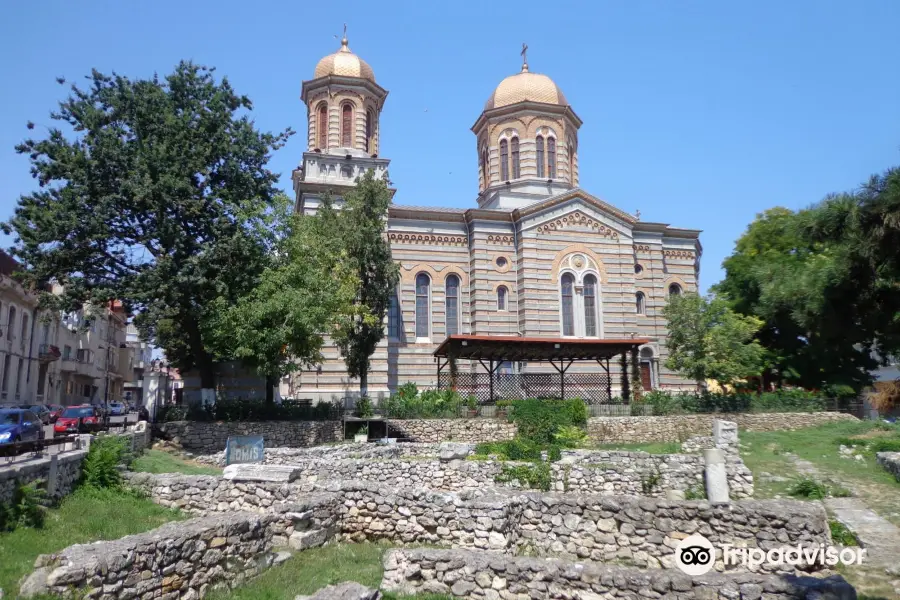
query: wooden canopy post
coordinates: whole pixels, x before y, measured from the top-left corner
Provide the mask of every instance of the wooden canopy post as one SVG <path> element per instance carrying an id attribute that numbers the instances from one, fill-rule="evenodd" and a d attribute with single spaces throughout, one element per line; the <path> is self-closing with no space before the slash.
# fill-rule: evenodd
<path id="1" fill-rule="evenodd" d="M 623 351 L 620 356 L 621 360 L 621 381 L 622 395 L 623 399 L 626 403 L 630 403 L 631 396 L 630 389 L 630 385 L 628 373 L 628 355 L 627 351 Z"/>

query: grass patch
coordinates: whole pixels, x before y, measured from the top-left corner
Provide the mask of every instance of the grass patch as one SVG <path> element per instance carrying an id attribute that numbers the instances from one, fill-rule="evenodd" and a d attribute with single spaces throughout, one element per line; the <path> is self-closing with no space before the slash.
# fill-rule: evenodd
<path id="1" fill-rule="evenodd" d="M 896 500 L 900 488 L 900 484 L 877 464 L 873 454 L 863 452 L 863 460 L 850 459 L 839 455 L 840 442 L 862 437 L 870 441 L 891 438 L 899 429 L 895 426 L 879 422 L 847 420 L 793 431 L 759 432 L 740 432 L 742 458 L 755 475 L 755 496 L 761 498 L 788 495 L 788 490 L 796 483 L 797 471 L 787 454 L 789 452 L 813 464 L 825 480 L 837 481 L 879 514 L 900 526 L 900 508 Z M 763 471 L 784 481 L 773 481 L 759 476 Z"/>
<path id="2" fill-rule="evenodd" d="M 389 546 L 371 543 L 347 544 L 338 543 L 303 551 L 276 567 L 271 568 L 255 579 L 233 590 L 214 590 L 207 596 L 208 600 L 292 600 L 297 595 L 311 595 L 326 586 L 348 581 L 354 581 L 371 588 L 379 588 L 383 573 L 382 558 Z M 446 600 L 448 596 L 418 595 L 414 600 Z M 409 597 L 386 595 L 385 600 L 404 600 Z"/>
<path id="3" fill-rule="evenodd" d="M 643 451 L 652 454 L 681 454 L 681 444 L 677 442 L 652 442 L 650 443 L 616 444 L 601 444 L 597 445 L 592 449 L 603 450 Z"/>
<path id="4" fill-rule="evenodd" d="M 190 461 L 182 459 L 168 452 L 150 449 L 132 462 L 131 467 L 132 471 L 157 474 L 166 473 L 179 473 L 187 475 L 222 475 L 222 470 L 214 467 L 203 465 Z"/>
<path id="5" fill-rule="evenodd" d="M 842 523 L 833 519 L 829 519 L 829 526 L 833 542 L 840 545 L 847 546 L 858 546 L 859 544 L 857 539 L 853 532 Z"/>
<path id="6" fill-rule="evenodd" d="M 43 527 L 39 529 L 22 527 L 9 534 L 0 534 L 0 589 L 5 590 L 7 597 L 15 597 L 20 579 L 32 571 L 35 559 L 40 555 L 58 551 L 73 544 L 115 539 L 155 528 L 167 522 L 184 518 L 178 512 L 158 506 L 149 500 L 122 491 L 102 490 L 83 487 L 64 499 L 58 508 L 47 511 Z"/>

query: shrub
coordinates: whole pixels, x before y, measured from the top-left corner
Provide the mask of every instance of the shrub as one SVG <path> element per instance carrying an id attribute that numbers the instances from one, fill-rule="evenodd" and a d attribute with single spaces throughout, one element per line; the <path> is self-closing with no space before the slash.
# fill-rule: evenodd
<path id="1" fill-rule="evenodd" d="M 360 418 L 367 418 L 371 417 L 374 413 L 373 406 L 371 401 L 368 396 L 362 396 L 357 400 L 356 407 L 356 416 Z"/>
<path id="2" fill-rule="evenodd" d="M 685 491 L 685 500 L 698 500 L 707 499 L 705 487 L 702 483 L 696 483 L 688 487 Z"/>
<path id="3" fill-rule="evenodd" d="M 41 480 L 36 480 L 25 484 L 17 482 L 13 491 L 13 495 L 10 503 L 0 503 L 0 532 L 9 532 L 21 527 L 39 528 L 43 526 L 46 514 L 46 507 L 48 503 L 46 492 L 41 485 L 45 483 Z"/>
<path id="4" fill-rule="evenodd" d="M 546 445 L 554 442 L 554 437 L 560 427 L 582 425 L 586 424 L 587 418 L 587 409 L 581 399 L 565 400 L 539 399 L 528 399 L 526 400 L 514 400 L 512 404 L 511 420 L 517 424 L 519 436 L 530 440 L 541 445 Z"/>
<path id="5" fill-rule="evenodd" d="M 384 403 L 384 412 L 387 417 L 398 419 L 436 418 L 456 418 L 460 416 L 460 410 L 466 404 L 463 398 L 456 392 L 452 390 L 427 390 L 420 393 L 414 383 L 408 383 L 401 386 L 396 393 L 390 396 Z"/>
<path id="6" fill-rule="evenodd" d="M 281 420 L 285 421 L 304 420 L 339 420 L 344 409 L 340 403 L 321 402 L 315 405 L 285 399 L 280 404 L 267 402 L 263 400 L 234 399 L 220 398 L 212 405 L 202 406 L 198 404 L 183 406 L 172 406 L 161 408 L 156 418 L 163 422 L 183 420 L 196 421 L 266 421 Z"/>
<path id="7" fill-rule="evenodd" d="M 85 486 L 103 489 L 117 489 L 121 487 L 122 479 L 119 466 L 130 462 L 130 452 L 127 445 L 127 439 L 117 436 L 96 436 L 92 442 L 88 454 L 85 458 L 82 467 L 81 484 Z"/>
<path id="8" fill-rule="evenodd" d="M 503 483 L 504 482 L 518 481 L 524 487 L 546 491 L 550 490 L 551 482 L 551 470 L 548 463 L 538 463 L 531 465 L 503 466 L 500 473 L 495 476 L 495 481 Z"/>
<path id="9" fill-rule="evenodd" d="M 561 460 L 562 457 L 561 448 L 559 445 L 553 444 L 555 445 L 550 445 L 547 451 L 547 460 L 550 462 L 555 462 Z"/>
<path id="10" fill-rule="evenodd" d="M 823 499 L 827 497 L 847 497 L 851 496 L 851 492 L 842 486 L 824 483 L 817 480 L 811 477 L 805 476 L 798 479 L 786 492 L 790 495 L 796 497 L 810 499 Z"/>
<path id="11" fill-rule="evenodd" d="M 564 448 L 577 448 L 584 444 L 586 437 L 586 432 L 579 427 L 568 425 L 560 427 L 554 435 L 554 439 L 555 443 Z"/>
<path id="12" fill-rule="evenodd" d="M 883 438 L 879 439 L 877 438 L 872 440 L 869 445 L 869 450 L 874 453 L 885 452 L 900 452 L 900 439 Z"/>
<path id="13" fill-rule="evenodd" d="M 507 441 L 483 443 L 476 447 L 475 454 L 480 456 L 495 455 L 502 460 L 527 461 L 541 459 L 542 447 L 529 440 L 519 438 L 515 438 Z"/>

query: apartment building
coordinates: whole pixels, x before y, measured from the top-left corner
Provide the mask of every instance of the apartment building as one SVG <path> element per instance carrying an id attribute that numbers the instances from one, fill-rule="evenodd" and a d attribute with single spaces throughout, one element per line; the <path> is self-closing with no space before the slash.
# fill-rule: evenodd
<path id="1" fill-rule="evenodd" d="M 40 362 L 38 354 L 42 348 L 36 348 L 32 344 L 35 326 L 38 320 L 38 300 L 36 295 L 28 291 L 11 276 L 19 269 L 19 264 L 5 252 L 0 251 L 0 404 L 4 405 L 33 403 L 37 401 L 38 366 Z M 49 354 L 47 360 L 53 360 Z"/>
<path id="2" fill-rule="evenodd" d="M 149 343 L 142 340 L 136 327 L 132 324 L 128 324 L 126 328 L 126 345 L 130 349 L 132 362 L 129 378 L 124 383 L 124 399 L 128 402 L 141 406 L 145 405 L 145 385 L 144 376 L 145 372 L 150 370 L 152 358 L 152 348 Z"/>

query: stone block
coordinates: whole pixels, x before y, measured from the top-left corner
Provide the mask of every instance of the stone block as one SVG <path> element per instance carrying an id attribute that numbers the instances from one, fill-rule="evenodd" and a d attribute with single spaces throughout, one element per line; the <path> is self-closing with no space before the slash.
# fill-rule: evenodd
<path id="1" fill-rule="evenodd" d="M 293 481 L 300 476 L 300 471 L 297 467 L 282 465 L 240 464 L 226 466 L 223 472 L 223 478 L 238 482 L 265 482 L 288 483 Z"/>

